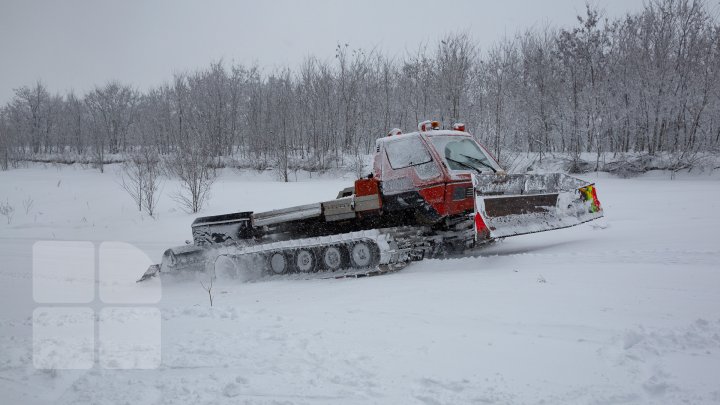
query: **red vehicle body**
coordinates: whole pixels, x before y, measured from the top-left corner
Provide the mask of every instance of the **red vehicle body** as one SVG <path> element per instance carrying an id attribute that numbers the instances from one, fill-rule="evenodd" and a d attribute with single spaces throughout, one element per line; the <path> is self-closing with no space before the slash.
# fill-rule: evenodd
<path id="1" fill-rule="evenodd" d="M 379 203 L 377 210 L 358 211 L 360 218 L 378 214 L 389 216 L 406 214 L 401 222 L 405 224 L 414 223 L 439 226 L 448 225 L 448 219 L 462 218 L 471 220 L 475 212 L 475 201 L 476 195 L 473 183 L 473 173 L 504 173 L 492 155 L 468 133 L 462 130 L 429 130 L 405 134 L 393 133 L 387 137 L 377 140 L 372 174 L 364 179 L 360 179 L 355 182 L 354 193 L 355 197 L 377 196 Z M 461 166 L 472 164 L 472 160 L 454 161 L 446 154 L 451 152 L 447 149 L 454 144 L 474 145 L 467 150 L 487 165 Z M 419 161 L 412 161 L 413 157 L 420 157 Z M 445 145 L 442 151 L 437 145 Z"/>

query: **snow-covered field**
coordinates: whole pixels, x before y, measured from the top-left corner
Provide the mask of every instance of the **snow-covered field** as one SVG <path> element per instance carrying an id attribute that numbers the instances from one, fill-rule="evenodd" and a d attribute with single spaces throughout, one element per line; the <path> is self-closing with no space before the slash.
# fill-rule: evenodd
<path id="1" fill-rule="evenodd" d="M 160 312 L 160 357 L 157 369 L 150 353 L 146 359 L 151 369 L 115 369 L 120 363 L 106 360 L 101 341 L 83 353 L 96 363 L 85 370 L 37 369 L 38 355 L 51 359 L 64 355 L 36 345 L 33 359 L 33 312 L 37 333 L 49 324 L 36 309 L 56 306 L 36 302 L 33 295 L 33 245 L 38 241 L 91 241 L 96 248 L 104 241 L 127 242 L 141 249 L 155 262 L 165 247 L 179 245 L 190 236 L 189 226 L 194 216 L 181 212 L 169 197 L 177 185 L 167 181 L 157 221 L 139 214 L 118 183 L 117 167 L 111 166 L 106 174 L 76 166 L 36 167 L 0 172 L 0 199 L 16 207 L 10 225 L 0 216 L 0 404 L 62 403 L 258 403 L 515 404 L 720 403 L 720 175 L 682 174 L 672 181 L 667 173 L 651 173 L 630 180 L 592 173 L 583 177 L 596 181 L 607 218 L 598 222 L 563 230 L 507 239 L 485 250 L 482 257 L 419 262 L 395 274 L 362 279 L 326 280 L 279 280 L 248 283 L 223 279 L 214 284 L 214 307 L 209 306 L 207 294 L 196 281 L 165 282 L 159 303 L 140 306 Z M 202 214 L 271 209 L 332 198 L 353 179 L 336 175 L 290 183 L 274 182 L 269 175 L 225 170 L 213 189 L 213 198 Z M 56 305 L 87 310 L 55 321 L 59 331 L 81 324 L 82 314 L 100 313 L 107 305 L 96 293 L 89 304 Z M 125 338 L 152 341 L 156 327 L 116 329 Z M 141 275 L 145 268 L 126 268 L 133 278 Z M 126 289 L 149 288 L 128 282 Z M 22 201 L 34 200 L 26 212 Z"/>

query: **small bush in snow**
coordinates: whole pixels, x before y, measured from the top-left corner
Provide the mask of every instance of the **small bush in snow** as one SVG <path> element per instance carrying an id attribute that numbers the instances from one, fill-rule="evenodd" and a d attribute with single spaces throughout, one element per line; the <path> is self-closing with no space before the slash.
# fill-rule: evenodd
<path id="1" fill-rule="evenodd" d="M 34 204 L 34 201 L 31 196 L 29 196 L 22 202 L 26 215 L 28 215 Z"/>
<path id="2" fill-rule="evenodd" d="M 10 224 L 14 215 L 14 210 L 15 212 L 14 206 L 10 205 L 8 201 L 7 201 L 3 203 L 0 203 L 0 215 L 2 215 L 6 217 L 8 225 L 9 224 Z"/>

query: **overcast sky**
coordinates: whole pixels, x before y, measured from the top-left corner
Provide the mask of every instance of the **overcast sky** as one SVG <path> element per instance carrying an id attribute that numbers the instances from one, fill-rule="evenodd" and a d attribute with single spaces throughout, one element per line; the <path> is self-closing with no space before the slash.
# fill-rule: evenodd
<path id="1" fill-rule="evenodd" d="M 170 79 L 173 72 L 199 69 L 221 58 L 227 62 L 256 63 L 266 69 L 284 66 L 296 67 L 307 54 L 330 60 L 338 42 L 365 49 L 378 48 L 387 55 L 402 56 L 425 42 L 433 43 L 443 35 L 455 31 L 467 31 L 483 49 L 502 37 L 533 26 L 549 25 L 567 27 L 576 24 L 575 15 L 584 12 L 585 0 L 357 0 L 353 1 L 311 0 L 300 1 L 280 0 L 252 1 L 119 0 L 115 1 L 91 0 L 0 0 L 0 105 L 11 99 L 15 88 L 42 80 L 52 92 L 64 93 L 72 89 L 81 94 L 111 79 L 116 79 L 142 90 Z M 611 18 L 642 9 L 642 0 L 592 0 Z"/>

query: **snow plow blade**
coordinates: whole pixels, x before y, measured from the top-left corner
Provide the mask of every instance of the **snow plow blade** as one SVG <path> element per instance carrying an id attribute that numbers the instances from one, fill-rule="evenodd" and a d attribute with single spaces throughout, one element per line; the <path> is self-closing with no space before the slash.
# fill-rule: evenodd
<path id="1" fill-rule="evenodd" d="M 168 249 L 164 252 L 161 263 L 150 265 L 143 275 L 136 282 L 141 282 L 156 276 L 163 272 L 192 271 L 201 271 L 205 270 L 207 258 L 209 251 L 198 246 L 194 245 L 186 245 Z"/>
<path id="2" fill-rule="evenodd" d="M 486 231 L 490 239 L 507 237 L 559 229 L 574 226 L 603 217 L 603 213 L 594 184 L 563 173 L 543 174 L 479 175 L 475 177 L 477 223 L 478 231 Z"/>

